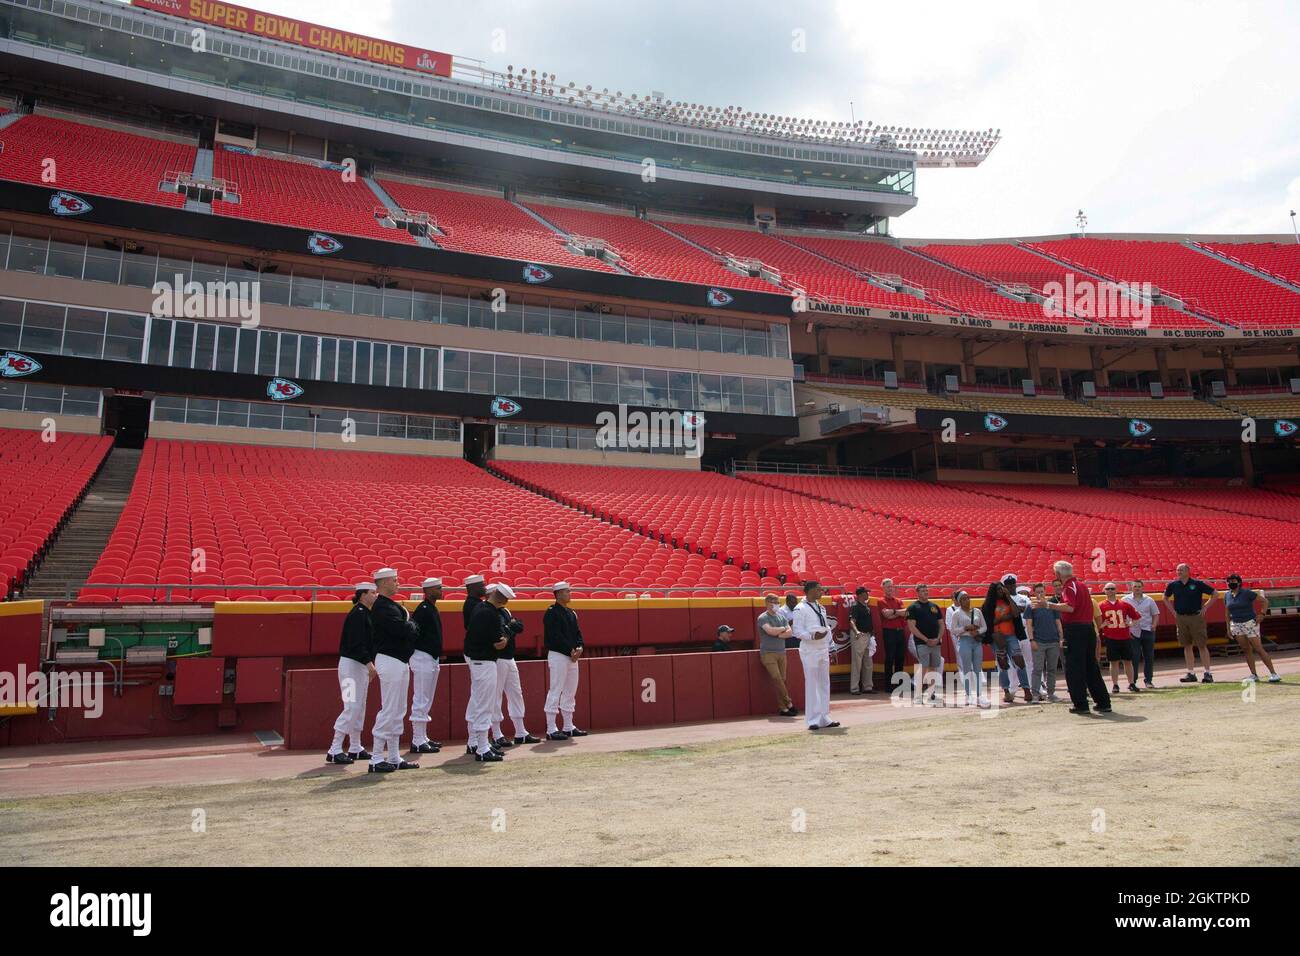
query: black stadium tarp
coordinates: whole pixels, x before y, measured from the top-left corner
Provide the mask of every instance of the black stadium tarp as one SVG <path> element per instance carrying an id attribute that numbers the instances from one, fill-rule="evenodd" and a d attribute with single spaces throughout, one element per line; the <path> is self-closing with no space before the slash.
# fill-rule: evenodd
<path id="1" fill-rule="evenodd" d="M 13 381 L 83 387 L 245 401 L 268 401 L 272 376 L 178 368 L 26 352 L 43 366 L 36 374 Z M 319 406 L 431 416 L 490 419 L 494 395 L 337 383 L 303 379 L 294 381 L 304 390 L 291 404 L 302 406 Z M 520 412 L 504 421 L 597 427 L 597 416 L 603 412 L 618 413 L 618 406 L 505 395 L 520 406 Z M 710 412 L 703 413 L 706 432 L 769 439 L 794 437 L 798 433 L 798 419 L 786 416 Z M 680 414 L 679 410 L 629 405 L 629 412 Z"/>
<path id="2" fill-rule="evenodd" d="M 1245 429 L 1242 418 L 1207 419 L 1120 418 L 1082 417 L 930 409 L 917 409 L 916 420 L 919 428 L 929 431 L 942 431 L 950 425 L 961 435 L 1004 435 L 1154 442 L 1177 440 L 1242 441 Z M 1255 440 L 1260 443 L 1281 440 L 1294 441 L 1299 431 L 1289 421 L 1260 418 L 1254 422 Z"/>
<path id="3" fill-rule="evenodd" d="M 0 185 L 0 209 L 64 220 L 70 225 L 85 222 L 193 240 L 222 243 L 259 251 L 313 255 L 311 237 L 323 232 L 338 242 L 338 249 L 320 258 L 498 283 L 522 284 L 528 282 L 523 261 L 331 233 L 327 229 L 311 230 L 78 193 L 72 193 L 90 208 L 60 216 L 53 212 L 61 190 L 4 180 Z M 720 296 L 708 286 L 541 263 L 549 277 L 537 289 L 558 289 L 605 296 L 650 300 L 697 311 L 737 311 L 789 318 L 792 300 L 790 295 L 730 289 Z M 530 272 L 535 281 L 540 273 Z"/>

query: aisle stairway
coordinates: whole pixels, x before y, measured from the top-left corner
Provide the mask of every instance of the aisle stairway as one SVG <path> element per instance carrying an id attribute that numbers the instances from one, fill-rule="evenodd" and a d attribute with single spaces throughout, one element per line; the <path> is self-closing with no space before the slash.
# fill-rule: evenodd
<path id="1" fill-rule="evenodd" d="M 75 596 L 99 558 L 125 505 L 140 461 L 141 451 L 137 449 L 114 448 L 80 504 L 51 547 L 45 560 L 37 570 L 21 596 L 26 599 L 65 600 Z"/>

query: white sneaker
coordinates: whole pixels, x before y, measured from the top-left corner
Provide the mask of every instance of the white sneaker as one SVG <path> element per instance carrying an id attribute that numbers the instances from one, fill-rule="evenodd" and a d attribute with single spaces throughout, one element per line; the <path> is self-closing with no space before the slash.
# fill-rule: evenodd
<path id="1" fill-rule="evenodd" d="M 1248 682 L 1258 683 L 1259 680 L 1257 676 L 1252 674 L 1244 678 L 1245 681 Z"/>
<path id="2" fill-rule="evenodd" d="M 1271 673 L 1268 679 L 1268 683 L 1278 683 L 1282 682 L 1281 676 L 1275 673 Z"/>

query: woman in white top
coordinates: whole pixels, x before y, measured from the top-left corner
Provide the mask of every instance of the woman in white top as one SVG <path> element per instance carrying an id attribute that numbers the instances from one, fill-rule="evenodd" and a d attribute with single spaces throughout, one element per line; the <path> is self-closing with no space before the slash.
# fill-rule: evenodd
<path id="1" fill-rule="evenodd" d="M 959 665 L 965 696 L 965 706 L 971 706 L 977 702 L 982 707 L 989 706 L 987 697 L 981 693 L 981 679 L 983 656 L 983 643 L 981 635 L 984 629 L 984 621 L 979 608 L 972 607 L 968 593 L 963 590 L 957 592 L 946 616 L 947 631 L 957 642 Z"/>

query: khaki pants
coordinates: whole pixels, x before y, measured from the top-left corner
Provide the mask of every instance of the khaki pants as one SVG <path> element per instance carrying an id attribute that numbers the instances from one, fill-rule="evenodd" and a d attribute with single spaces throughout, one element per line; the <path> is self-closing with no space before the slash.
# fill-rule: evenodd
<path id="1" fill-rule="evenodd" d="M 871 636 L 867 634 L 857 633 L 851 637 L 851 672 L 849 686 L 849 690 L 871 690 L 873 682 L 873 663 L 869 655 Z"/>
<path id="2" fill-rule="evenodd" d="M 760 652 L 760 661 L 769 675 L 778 699 L 780 711 L 788 710 L 793 706 L 786 687 L 787 665 L 787 656 L 784 650 L 779 652 Z"/>

